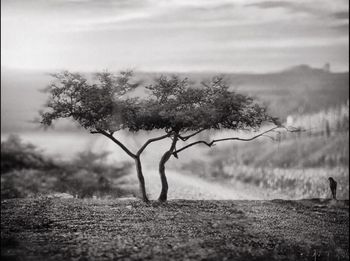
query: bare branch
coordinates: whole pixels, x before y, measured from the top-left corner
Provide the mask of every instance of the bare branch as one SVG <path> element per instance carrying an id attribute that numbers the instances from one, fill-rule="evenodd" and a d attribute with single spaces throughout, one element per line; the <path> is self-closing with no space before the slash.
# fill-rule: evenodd
<path id="1" fill-rule="evenodd" d="M 125 145 L 115 138 L 110 134 L 105 131 L 101 130 L 97 130 L 97 131 L 110 139 L 120 147 L 131 157 L 135 159 L 137 156 L 128 149 Z"/>
<path id="2" fill-rule="evenodd" d="M 209 143 L 210 142 L 202 141 L 198 141 L 191 143 L 185 146 L 180 149 L 177 150 L 173 152 L 173 155 L 177 155 L 180 152 L 184 150 L 197 144 L 204 144 L 208 146 L 209 147 L 211 147 L 213 145 L 213 141 Z"/>
<path id="3" fill-rule="evenodd" d="M 150 139 L 144 143 L 144 144 L 138 151 L 136 155 L 137 156 L 141 155 L 141 154 L 146 148 L 149 144 L 153 142 L 158 141 L 171 136 L 171 133 L 168 133 L 168 134 L 158 137 Z"/>
<path id="4" fill-rule="evenodd" d="M 200 144 L 204 144 L 209 147 L 211 147 L 216 144 L 215 143 L 223 141 L 229 141 L 233 140 L 244 141 L 251 141 L 262 136 L 263 136 L 267 135 L 265 134 L 271 132 L 277 129 L 277 128 L 281 128 L 281 126 L 276 126 L 278 127 L 274 127 L 266 131 L 247 139 L 235 137 L 229 138 L 220 139 L 212 140 L 211 142 L 203 141 L 197 141 L 189 144 L 173 152 L 174 156 L 175 155 L 184 150 L 195 145 Z"/>
<path id="5" fill-rule="evenodd" d="M 185 141 L 194 136 L 205 130 L 205 128 L 204 128 L 202 129 L 201 129 L 189 135 L 185 136 L 178 135 L 179 138 L 183 141 Z"/>

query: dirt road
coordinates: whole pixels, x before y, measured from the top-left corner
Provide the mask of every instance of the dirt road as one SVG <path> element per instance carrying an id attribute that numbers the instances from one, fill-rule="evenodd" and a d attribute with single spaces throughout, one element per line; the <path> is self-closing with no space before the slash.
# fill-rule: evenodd
<path id="1" fill-rule="evenodd" d="M 267 200 L 274 199 L 287 199 L 286 197 L 275 192 L 265 190 L 238 182 L 232 183 L 221 183 L 217 181 L 209 181 L 193 175 L 181 173 L 173 170 L 166 170 L 169 188 L 168 195 L 168 199 L 208 200 L 259 200 L 263 199 Z M 158 171 L 153 169 L 144 169 L 144 173 L 147 192 L 151 200 L 158 197 L 161 190 L 161 185 Z M 136 173 L 131 173 L 131 175 L 127 177 L 129 183 L 137 185 Z"/>

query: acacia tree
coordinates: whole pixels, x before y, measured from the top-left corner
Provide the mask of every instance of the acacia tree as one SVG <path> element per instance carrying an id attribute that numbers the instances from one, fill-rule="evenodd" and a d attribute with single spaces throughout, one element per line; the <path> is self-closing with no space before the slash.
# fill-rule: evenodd
<path id="1" fill-rule="evenodd" d="M 91 83 L 81 74 L 66 71 L 53 75 L 55 79 L 47 88 L 49 95 L 45 111 L 41 112 L 41 123 L 47 126 L 51 125 L 54 120 L 61 118 L 71 118 L 93 134 L 100 134 L 110 139 L 135 161 L 136 169 L 140 187 L 141 196 L 144 201 L 148 202 L 140 157 L 149 144 L 167 138 L 172 139 L 171 145 L 161 158 L 159 165 L 159 171 L 162 185 L 162 189 L 159 197 L 159 201 L 167 201 L 168 184 L 165 173 L 165 164 L 173 154 L 176 158 L 178 153 L 197 144 L 205 144 L 210 147 L 218 142 L 228 140 L 251 140 L 259 137 L 279 127 L 275 119 L 268 115 L 265 107 L 258 104 L 250 97 L 229 90 L 229 86 L 224 81 L 222 77 L 214 77 L 210 83 L 202 83 L 202 88 L 196 88 L 192 86 L 187 78 L 181 79 L 176 76 L 169 77 L 161 76 L 155 79 L 152 85 L 145 86 L 150 94 L 144 98 L 132 98 L 127 94 L 138 87 L 140 83 L 132 83 L 132 72 L 120 72 L 118 76 L 107 72 L 95 74 L 95 80 Z M 267 131 L 248 139 L 230 138 L 214 140 L 210 142 L 200 140 L 184 145 L 181 149 L 176 149 L 177 142 L 187 140 L 206 130 L 215 129 L 248 130 L 258 130 L 264 122 L 271 122 L 276 125 Z M 113 134 L 125 128 L 131 132 L 159 130 L 164 130 L 164 135 L 147 140 L 137 152 L 133 152 Z"/>

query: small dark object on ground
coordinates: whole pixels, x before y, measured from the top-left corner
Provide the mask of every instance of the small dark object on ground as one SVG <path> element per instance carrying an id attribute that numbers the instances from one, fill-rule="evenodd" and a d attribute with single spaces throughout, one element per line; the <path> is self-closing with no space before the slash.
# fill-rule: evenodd
<path id="1" fill-rule="evenodd" d="M 333 199 L 336 199 L 336 195 L 337 183 L 332 177 L 329 177 L 330 187 L 332 194 Z"/>

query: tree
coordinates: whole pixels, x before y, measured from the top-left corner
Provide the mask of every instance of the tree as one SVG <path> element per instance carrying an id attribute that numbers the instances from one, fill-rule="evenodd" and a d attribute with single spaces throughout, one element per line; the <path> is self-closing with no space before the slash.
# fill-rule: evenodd
<path id="1" fill-rule="evenodd" d="M 198 144 L 204 144 L 210 147 L 219 142 L 233 140 L 250 141 L 265 135 L 269 132 L 275 131 L 278 128 L 282 127 L 277 118 L 271 117 L 267 112 L 265 107 L 255 102 L 253 98 L 231 91 L 228 85 L 221 76 L 216 76 L 208 83 L 202 81 L 201 88 L 196 88 L 192 86 L 187 78 L 181 79 L 176 76 L 168 77 L 162 76 L 154 80 L 153 84 L 146 87 L 151 93 L 147 100 L 147 113 L 150 116 L 140 115 L 148 126 L 146 129 L 164 129 L 166 133 L 171 134 L 172 143 L 169 149 L 163 155 L 159 164 L 159 172 L 162 185 L 162 189 L 159 198 L 160 201 L 166 201 L 167 197 L 168 185 L 165 173 L 165 165 L 172 155 L 178 158 L 178 154 L 186 149 Z M 222 129 L 256 131 L 260 128 L 262 124 L 267 122 L 272 123 L 274 126 L 266 131 L 256 135 L 249 139 L 245 139 L 234 137 L 209 141 L 198 140 L 185 145 L 181 149 L 176 149 L 177 141 L 186 141 L 204 131 L 212 129 Z"/>
<path id="2" fill-rule="evenodd" d="M 177 76 L 168 77 L 164 76 L 157 77 L 151 85 L 145 86 L 150 94 L 144 98 L 131 98 L 128 94 L 141 85 L 132 81 L 132 72 L 120 72 L 118 76 L 107 72 L 97 73 L 93 82 L 89 83 L 85 77 L 80 74 L 65 71 L 54 75 L 55 81 L 50 84 L 47 89 L 49 96 L 45 111 L 41 113 L 41 123 L 47 126 L 51 125 L 54 120 L 61 118 L 71 118 L 93 134 L 101 134 L 110 139 L 135 161 L 142 199 L 148 202 L 140 157 L 149 144 L 167 138 L 172 139 L 171 145 L 161 158 L 159 165 L 159 171 L 162 184 L 162 189 L 159 197 L 159 201 L 166 201 L 168 188 L 165 172 L 165 165 L 172 155 L 176 157 L 178 153 L 197 144 L 205 144 L 210 147 L 218 142 L 228 140 L 245 140 L 237 138 L 230 138 L 210 141 L 196 141 L 186 145 L 180 149 L 176 149 L 177 142 L 187 140 L 206 130 L 215 129 L 248 130 L 258 130 L 264 122 L 270 122 L 276 125 L 269 130 L 246 140 L 251 140 L 259 137 L 279 127 L 276 119 L 268 115 L 265 107 L 255 102 L 253 98 L 231 91 L 222 77 L 215 77 L 208 83 L 203 82 L 201 88 L 192 86 L 187 78 L 181 79 Z M 125 128 L 131 132 L 159 130 L 164 130 L 164 135 L 147 140 L 135 154 L 113 134 Z"/>
<path id="3" fill-rule="evenodd" d="M 113 136 L 114 132 L 127 128 L 131 131 L 139 130 L 133 126 L 135 122 L 129 120 L 134 118 L 140 103 L 137 98 L 129 98 L 126 94 L 137 87 L 139 83 L 131 83 L 132 72 L 122 72 L 117 76 L 107 72 L 99 73 L 95 74 L 95 83 L 89 83 L 85 77 L 78 73 L 64 72 L 51 75 L 56 79 L 46 89 L 49 95 L 45 111 L 41 112 L 41 122 L 43 125 L 50 126 L 54 120 L 61 118 L 71 118 L 93 134 L 101 134 L 110 139 L 135 161 L 142 199 L 146 202 L 148 201 L 146 193 L 145 185 L 140 157 L 142 153 L 150 143 L 163 139 L 169 136 L 168 134 L 156 138 L 150 139 L 135 153 L 131 152 L 123 143 Z"/>

